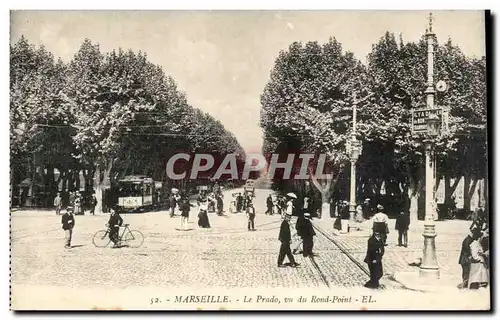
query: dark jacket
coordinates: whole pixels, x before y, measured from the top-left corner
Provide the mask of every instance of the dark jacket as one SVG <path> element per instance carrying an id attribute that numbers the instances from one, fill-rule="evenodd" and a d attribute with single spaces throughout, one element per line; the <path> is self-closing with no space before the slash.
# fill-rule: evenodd
<path id="1" fill-rule="evenodd" d="M 284 220 L 283 221 L 280 228 L 279 238 L 278 239 L 282 242 L 290 242 L 291 240 L 291 236 L 290 227 L 288 221 Z"/>
<path id="2" fill-rule="evenodd" d="M 273 207 L 273 202 L 271 197 L 269 197 L 271 196 L 267 197 L 266 202 L 267 207 L 269 208 Z"/>
<path id="3" fill-rule="evenodd" d="M 184 213 L 189 212 L 191 207 L 195 207 L 188 201 L 190 200 L 181 200 L 180 204 L 179 206 L 182 213 Z"/>
<path id="4" fill-rule="evenodd" d="M 311 238 L 316 235 L 316 234 L 312 225 L 312 222 L 308 219 L 304 219 L 304 225 L 301 237 L 306 238 Z"/>
<path id="5" fill-rule="evenodd" d="M 378 240 L 372 235 L 369 239 L 367 245 L 367 251 L 366 256 L 364 260 L 364 262 L 368 264 L 372 264 L 374 260 L 378 262 L 376 263 L 381 263 L 383 255 L 384 255 L 384 246 L 383 242 Z"/>
<path id="6" fill-rule="evenodd" d="M 176 195 L 171 195 L 169 198 L 169 207 L 171 208 L 175 208 L 177 204 L 177 200 L 175 196 Z"/>
<path id="7" fill-rule="evenodd" d="M 63 230 L 72 230 L 75 224 L 75 219 L 73 214 L 65 213 L 66 214 L 62 215 L 61 221 Z"/>
<path id="8" fill-rule="evenodd" d="M 117 225 L 121 226 L 123 224 L 123 220 L 121 216 L 118 214 L 114 214 L 116 215 L 110 215 L 110 217 L 108 221 L 108 225 L 111 227 L 115 227 L 113 226 Z"/>
<path id="9" fill-rule="evenodd" d="M 458 263 L 462 265 L 469 265 L 470 263 L 471 256 L 470 245 L 473 241 L 472 237 L 469 234 L 463 241 Z"/>
<path id="10" fill-rule="evenodd" d="M 304 233 L 305 224 L 305 220 L 306 220 L 303 215 L 299 215 L 295 226 L 297 233 L 297 235 L 301 238 Z"/>
<path id="11" fill-rule="evenodd" d="M 403 231 L 408 230 L 410 224 L 410 220 L 408 215 L 406 214 L 400 214 L 397 218 L 396 220 L 395 229 Z"/>

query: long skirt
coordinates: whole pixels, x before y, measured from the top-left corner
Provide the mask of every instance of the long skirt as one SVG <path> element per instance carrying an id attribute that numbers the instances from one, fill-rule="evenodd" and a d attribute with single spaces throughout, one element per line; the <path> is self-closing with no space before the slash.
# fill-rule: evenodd
<path id="1" fill-rule="evenodd" d="M 489 278 L 488 269 L 487 269 L 485 264 L 483 263 L 471 263 L 469 273 L 468 285 L 470 286 L 475 283 L 480 284 L 485 284 L 489 283 Z"/>
<path id="2" fill-rule="evenodd" d="M 208 211 L 202 210 L 201 209 L 198 215 L 198 226 L 204 228 L 210 228 L 210 225 L 207 212 Z"/>
<path id="3" fill-rule="evenodd" d="M 334 226 L 333 226 L 335 230 L 340 230 L 338 231 L 342 230 L 342 224 L 341 217 L 339 214 L 336 219 L 334 223 Z"/>

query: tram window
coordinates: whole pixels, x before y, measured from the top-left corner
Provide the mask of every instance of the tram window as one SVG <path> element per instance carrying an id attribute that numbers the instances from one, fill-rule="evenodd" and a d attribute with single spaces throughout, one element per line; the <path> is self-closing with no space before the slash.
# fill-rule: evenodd
<path id="1" fill-rule="evenodd" d="M 150 194 L 151 196 L 151 186 L 149 185 L 144 185 L 145 189 L 145 195 L 149 196 Z"/>

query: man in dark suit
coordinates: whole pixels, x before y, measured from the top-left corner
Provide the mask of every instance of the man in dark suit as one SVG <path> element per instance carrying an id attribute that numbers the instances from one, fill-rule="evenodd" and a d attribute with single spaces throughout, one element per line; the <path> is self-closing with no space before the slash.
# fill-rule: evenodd
<path id="1" fill-rule="evenodd" d="M 472 238 L 473 231 L 469 231 L 469 233 L 467 236 L 463 241 L 458 263 L 461 265 L 462 269 L 462 283 L 457 287 L 462 288 L 467 288 L 468 286 L 469 273 L 470 269 L 471 259 L 471 254 L 470 245 L 473 241 L 473 236 Z"/>
<path id="2" fill-rule="evenodd" d="M 284 214 L 284 218 L 281 224 L 279 236 L 279 240 L 281 243 L 278 259 L 278 267 L 282 268 L 286 266 L 283 263 L 286 254 L 288 258 L 292 267 L 296 267 L 300 264 L 296 263 L 292 254 L 290 246 L 291 240 L 291 235 L 289 221 L 292 214 Z"/>
<path id="3" fill-rule="evenodd" d="M 409 216 L 406 212 L 401 212 L 399 216 L 398 216 L 396 220 L 395 229 L 398 230 L 398 246 L 402 246 L 407 247 L 408 245 L 408 232 L 410 221 Z"/>
<path id="4" fill-rule="evenodd" d="M 65 232 L 65 248 L 69 249 L 70 247 L 71 249 L 72 231 L 73 230 L 75 223 L 75 219 L 73 214 L 72 209 L 68 210 L 64 210 L 60 211 L 63 213 L 61 220 L 62 226 L 62 228 Z"/>
<path id="5" fill-rule="evenodd" d="M 384 254 L 384 245 L 383 241 L 382 236 L 379 232 L 375 232 L 369 239 L 368 241 L 366 257 L 365 256 L 364 262 L 368 264 L 369 269 L 370 273 L 370 279 L 365 285 L 365 287 L 372 288 L 378 288 L 380 279 L 383 275 L 382 258 Z"/>
<path id="6" fill-rule="evenodd" d="M 118 247 L 119 237 L 119 229 L 120 227 L 123 223 L 123 219 L 117 211 L 113 208 L 110 209 L 111 213 L 108 222 L 108 226 L 110 231 L 109 233 L 109 237 L 111 241 L 112 241 L 114 245 L 113 247 L 116 248 Z"/>
<path id="7" fill-rule="evenodd" d="M 311 220 L 311 215 L 308 213 L 304 213 L 304 223 L 301 235 L 303 242 L 303 256 L 305 257 L 309 256 L 313 256 L 313 251 L 312 253 L 314 243 L 313 238 L 316 234 L 313 227 L 310 218 Z"/>

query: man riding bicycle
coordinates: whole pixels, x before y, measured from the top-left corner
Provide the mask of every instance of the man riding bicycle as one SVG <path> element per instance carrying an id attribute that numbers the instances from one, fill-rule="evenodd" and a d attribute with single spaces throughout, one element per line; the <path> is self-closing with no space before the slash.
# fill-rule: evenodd
<path id="1" fill-rule="evenodd" d="M 119 237 L 119 228 L 123 223 L 123 219 L 115 209 L 111 208 L 110 210 L 111 214 L 107 225 L 109 229 L 109 236 L 110 240 L 114 243 L 114 248 L 118 247 Z"/>

